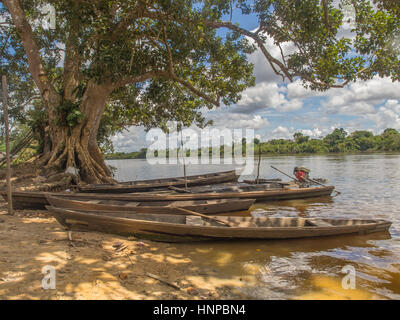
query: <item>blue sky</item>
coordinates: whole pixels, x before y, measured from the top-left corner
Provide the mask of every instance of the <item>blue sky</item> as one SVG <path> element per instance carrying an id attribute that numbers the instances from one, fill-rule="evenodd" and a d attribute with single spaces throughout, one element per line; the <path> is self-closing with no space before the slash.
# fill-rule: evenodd
<path id="1" fill-rule="evenodd" d="M 228 107 L 224 106 L 211 110 L 205 110 L 204 114 L 206 118 L 214 121 L 213 128 L 227 129 L 253 128 L 257 137 L 264 141 L 276 138 L 292 138 L 293 134 L 299 131 L 314 138 L 318 138 L 327 134 L 337 127 L 342 127 L 349 132 L 357 130 L 369 130 L 375 133 L 380 133 L 388 127 L 400 130 L 400 83 L 386 78 L 374 78 L 370 80 L 352 83 L 341 89 L 331 89 L 322 93 L 304 89 L 299 81 L 283 83 L 281 78 L 276 76 L 260 51 L 257 51 L 247 57 L 254 65 L 254 73 L 256 77 L 256 85 L 244 91 L 241 100 L 237 103 Z M 131 152 L 147 146 L 146 135 L 143 127 L 131 127 L 128 131 L 118 134 L 112 138 L 116 151 Z M 233 22 L 238 22 L 240 26 L 249 30 L 254 30 L 258 27 L 257 18 L 253 15 L 242 15 L 237 8 L 233 13 Z M 279 49 L 274 46 L 270 38 L 265 45 L 271 54 L 279 58 Z M 351 38 L 350 26 L 345 25 L 338 34 Z M 283 48 L 290 51 L 293 47 L 288 44 Z"/>
<path id="2" fill-rule="evenodd" d="M 283 83 L 281 78 L 275 75 L 261 52 L 258 51 L 248 57 L 254 65 L 254 71 L 256 78 L 256 86 L 248 89 L 243 93 L 242 98 L 237 104 L 227 107 L 221 107 L 204 113 L 208 119 L 214 119 L 214 128 L 254 128 L 256 135 L 263 141 L 275 138 L 292 138 L 294 133 L 299 131 L 314 138 L 323 137 L 337 127 L 342 127 L 349 132 L 357 130 L 368 130 L 376 134 L 380 133 L 388 127 L 400 130 L 400 82 L 393 82 L 387 78 L 376 78 L 366 81 L 358 81 L 340 89 L 331 89 L 325 92 L 315 92 L 305 89 L 299 81 Z M 115 147 L 123 151 L 130 150 L 130 141 L 135 145 L 147 146 L 143 142 L 144 133 L 142 128 L 132 128 L 133 132 L 115 139 Z M 255 30 L 258 26 L 257 16 L 253 15 L 242 15 L 239 9 L 234 9 L 232 21 L 249 30 Z M 345 23 L 339 31 L 338 36 L 353 37 L 350 24 Z M 279 52 L 271 40 L 266 46 L 272 54 L 279 59 Z M 345 20 L 353 18 L 350 13 Z M 289 43 L 286 47 L 290 52 L 291 47 Z"/>
<path id="3" fill-rule="evenodd" d="M 264 141 L 276 138 L 292 138 L 293 134 L 299 131 L 314 138 L 318 138 L 327 134 L 337 127 L 342 127 L 349 132 L 357 130 L 369 130 L 376 134 L 389 127 L 400 130 L 400 84 L 387 78 L 376 78 L 366 81 L 358 81 L 340 89 L 331 89 L 325 92 L 315 92 L 305 89 L 299 81 L 283 83 L 281 78 L 275 75 L 261 52 L 257 51 L 248 57 L 254 65 L 254 71 L 256 78 L 256 85 L 243 92 L 241 100 L 236 104 L 228 107 L 224 106 L 203 112 L 206 118 L 214 121 L 212 128 L 224 129 L 253 128 L 257 137 Z M 131 127 L 128 131 L 118 135 L 113 138 L 115 150 L 129 152 L 148 146 L 144 129 L 140 127 Z M 253 30 L 257 27 L 257 19 L 253 16 L 242 16 L 237 9 L 233 15 L 233 22 L 237 22 L 246 29 Z M 269 41 L 266 46 L 273 55 L 279 58 L 279 50 Z M 350 26 L 345 26 L 339 33 L 351 37 Z M 290 50 L 290 44 L 285 48 Z"/>
<path id="4" fill-rule="evenodd" d="M 378 133 L 389 127 L 400 130 L 400 84 L 389 79 L 374 78 L 368 81 L 361 81 L 353 83 L 342 89 L 332 89 L 323 93 L 310 91 L 303 88 L 299 81 L 283 83 L 281 78 L 275 75 L 264 57 L 259 50 L 247 57 L 254 65 L 254 73 L 256 77 L 256 85 L 244 91 L 242 95 L 242 99 L 232 106 L 222 106 L 213 110 L 205 110 L 204 114 L 206 118 L 214 121 L 212 128 L 225 129 L 240 129 L 251 128 L 255 130 L 255 135 L 263 141 L 275 138 L 292 138 L 293 134 L 299 131 L 314 138 L 318 138 L 327 134 L 337 127 L 342 127 L 349 132 L 362 129 Z M 126 131 L 113 137 L 115 150 L 127 152 L 138 150 L 143 147 L 147 147 L 146 134 L 143 127 L 132 127 Z M 232 21 L 249 30 L 255 30 L 258 26 L 256 15 L 242 15 L 239 9 L 234 9 Z M 280 53 L 271 40 L 265 45 L 271 54 L 279 58 Z M 350 27 L 346 26 L 340 31 L 340 35 L 351 36 Z M 286 47 L 289 52 L 292 48 L 289 43 Z M 227 31 L 217 31 L 222 35 Z"/>

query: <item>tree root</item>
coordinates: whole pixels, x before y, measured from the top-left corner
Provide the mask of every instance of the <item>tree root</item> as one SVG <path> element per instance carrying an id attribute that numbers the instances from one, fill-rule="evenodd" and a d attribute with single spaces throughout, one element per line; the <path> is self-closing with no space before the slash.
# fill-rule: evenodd
<path id="1" fill-rule="evenodd" d="M 75 143 L 74 149 L 71 147 L 72 143 L 67 143 L 62 150 L 60 144 L 50 155 L 46 155 L 44 159 L 38 159 L 42 166 L 41 174 L 50 179 L 57 174 L 64 174 L 66 168 L 71 167 L 79 169 L 79 177 L 74 177 L 73 182 L 78 183 L 81 181 L 94 184 L 105 183 L 111 183 L 116 181 L 111 176 L 110 172 L 104 163 L 99 163 L 90 155 L 88 151 L 85 151 L 79 143 Z M 107 171 L 103 169 L 106 167 Z M 103 158 L 101 161 L 104 162 Z"/>

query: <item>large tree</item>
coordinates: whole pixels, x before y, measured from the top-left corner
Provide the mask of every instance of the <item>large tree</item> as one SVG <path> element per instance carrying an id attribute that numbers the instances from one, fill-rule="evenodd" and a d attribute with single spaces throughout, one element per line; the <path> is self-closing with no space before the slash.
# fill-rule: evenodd
<path id="1" fill-rule="evenodd" d="M 396 4 L 377 10 L 369 0 L 336 1 L 324 0 L 253 0 L 211 0 L 205 1 L 173 0 L 60 0 L 48 1 L 0 0 L 1 55 L 0 60 L 4 72 L 18 78 L 16 89 L 25 87 L 25 95 L 31 99 L 35 93 L 40 96 L 48 124 L 49 147 L 45 149 L 41 161 L 47 167 L 65 168 L 71 166 L 79 168 L 81 177 L 88 182 L 105 182 L 110 180 L 110 173 L 98 146 L 98 133 L 101 122 L 107 120 L 112 127 L 139 124 L 149 126 L 162 126 L 169 120 L 177 120 L 187 125 L 194 122 L 199 125 L 205 124 L 200 112 L 201 108 L 232 104 L 240 99 L 240 93 L 254 83 L 251 64 L 246 57 L 258 47 L 274 72 L 287 80 L 302 79 L 305 86 L 318 90 L 325 90 L 331 87 L 341 87 L 358 78 L 367 79 L 377 74 L 399 80 L 400 72 L 398 35 L 400 30 Z M 339 37 L 338 32 L 344 21 L 343 9 L 345 5 L 354 11 L 354 38 Z M 232 12 L 257 18 L 259 27 L 255 30 L 248 30 L 232 21 Z M 55 28 L 43 28 L 43 6 L 50 3 L 55 10 Z M 270 39 L 281 54 L 274 57 Z"/>

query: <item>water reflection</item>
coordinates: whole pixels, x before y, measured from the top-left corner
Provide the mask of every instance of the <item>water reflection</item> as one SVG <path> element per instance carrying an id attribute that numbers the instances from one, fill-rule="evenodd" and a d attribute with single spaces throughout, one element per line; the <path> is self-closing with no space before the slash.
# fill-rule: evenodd
<path id="1" fill-rule="evenodd" d="M 247 282 L 245 287 L 237 287 L 234 297 L 249 299 L 276 299 L 299 298 L 329 298 L 398 298 L 397 292 L 400 269 L 391 253 L 381 249 L 374 243 L 391 239 L 390 233 L 380 233 L 373 236 L 344 236 L 333 238 L 328 237 L 315 239 L 259 242 L 259 241 L 213 243 L 190 245 L 192 244 L 178 244 L 179 250 L 196 262 L 206 275 L 211 276 L 219 275 L 224 278 L 240 278 Z M 357 291 L 346 290 L 341 287 L 341 280 L 344 275 L 341 271 L 344 266 L 349 264 L 355 267 L 357 274 Z M 328 284 L 335 287 L 320 288 Z M 340 288 L 340 293 L 332 294 Z M 322 297 L 321 290 L 326 291 Z"/>
<path id="2" fill-rule="evenodd" d="M 362 236 L 358 235 L 297 240 L 210 243 L 204 244 L 176 244 L 181 252 L 192 259 L 201 269 L 204 277 L 230 278 L 238 282 L 231 292 L 233 298 L 270 299 L 308 299 L 312 298 L 337 299 L 400 299 L 400 216 L 399 212 L 400 200 L 400 154 L 368 154 L 366 155 L 338 155 L 266 157 L 262 159 L 260 178 L 285 178 L 269 167 L 273 165 L 286 172 L 292 172 L 294 166 L 303 165 L 311 169 L 311 177 L 326 177 L 342 194 L 338 196 L 262 203 L 257 203 L 251 208 L 251 212 L 238 212 L 237 215 L 270 216 L 278 217 L 285 216 L 299 217 L 388 219 L 393 222 L 389 233 Z M 177 176 L 182 175 L 182 167 L 165 165 L 151 166 L 144 160 L 109 161 L 118 168 L 117 179 L 127 180 Z M 344 275 L 341 270 L 346 265 L 354 265 L 356 272 L 356 290 L 346 290 L 342 288 L 341 282 Z M 204 165 L 188 166 L 188 174 L 193 174 L 227 170 L 234 168 L 233 166 Z"/>

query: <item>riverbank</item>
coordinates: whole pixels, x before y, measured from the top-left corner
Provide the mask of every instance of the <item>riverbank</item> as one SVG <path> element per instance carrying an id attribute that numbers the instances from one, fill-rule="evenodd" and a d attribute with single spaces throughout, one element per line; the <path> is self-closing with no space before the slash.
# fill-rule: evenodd
<path id="1" fill-rule="evenodd" d="M 242 275 L 222 274 L 217 270 L 227 263 L 231 255 L 227 252 L 216 260 L 214 267 L 210 269 L 198 264 L 181 250 L 179 245 L 139 240 L 132 237 L 128 238 L 93 232 L 73 232 L 71 242 L 66 231 L 45 211 L 19 210 L 12 216 L 7 215 L 6 203 L 0 202 L 0 299 L 13 300 L 27 299 L 40 300 L 131 300 L 159 299 L 164 300 L 187 299 L 201 300 L 210 299 L 254 299 L 283 298 L 282 293 L 286 290 L 292 291 L 292 288 L 281 288 L 272 282 L 267 286 L 260 279 L 260 273 L 268 277 L 273 276 L 274 271 L 251 261 L 243 265 L 233 264 L 232 269 L 243 268 Z M 304 282 L 315 288 L 306 294 L 292 297 L 296 299 L 384 299 L 384 297 L 372 294 L 364 289 L 344 290 L 340 284 L 340 278 L 318 274 Z M 46 266 L 55 267 L 56 285 L 55 289 L 42 289 L 42 280 L 44 276 L 42 269 Z M 260 256 L 261 252 L 269 252 L 266 247 L 262 246 L 253 253 Z M 207 254 L 204 247 L 200 247 L 199 254 Z M 271 247 L 274 252 L 278 243 L 273 242 Z M 286 266 L 282 265 L 286 273 L 291 269 Z M 344 243 L 348 242 L 349 238 L 344 237 Z"/>
<path id="2" fill-rule="evenodd" d="M 240 280 L 230 279 L 225 281 L 202 275 L 200 269 L 174 246 L 167 244 L 97 233 L 72 232 L 72 242 L 68 238 L 68 233 L 45 211 L 17 210 L 14 216 L 7 215 L 7 203 L 0 202 L 0 299 L 169 299 L 221 299 L 230 298 L 231 285 L 240 286 Z M 42 285 L 42 270 L 43 266 L 53 266 L 56 271 L 56 289 L 43 290 Z"/>
<path id="3" fill-rule="evenodd" d="M 382 219 L 393 221 L 390 233 L 355 236 L 299 240 L 170 244 L 153 242 L 98 233 L 73 233 L 73 242 L 69 241 L 66 233 L 57 222 L 44 211 L 16 211 L 17 215 L 13 217 L 6 216 L 6 202 L 0 202 L 0 243 L 0 299 L 138 299 L 369 299 L 400 299 L 400 222 L 398 213 L 400 180 L 400 155 L 385 155 L 285 157 L 261 158 L 261 177 L 281 177 L 269 167 L 273 165 L 286 172 L 291 172 L 294 166 L 303 165 L 312 169 L 313 175 L 327 178 L 341 192 L 340 196 L 276 202 L 258 203 L 251 208 L 253 216 Z M 135 180 L 182 175 L 182 165 L 153 165 L 141 160 L 110 161 L 117 169 L 117 179 Z M 13 178 L 14 187 L 32 190 L 43 187 L 45 183 L 36 181 L 32 175 L 35 169 L 28 165 L 25 171 L 19 172 Z M 57 290 L 44 290 L 40 287 L 43 276 L 41 272 L 44 265 L 54 265 L 57 271 Z M 356 290 L 347 290 L 342 287 L 344 266 L 353 266 L 356 271 Z M 192 174 L 230 170 L 232 166 L 210 165 L 191 165 L 187 174 Z M 181 288 L 176 288 L 147 276 L 146 272 Z"/>
<path id="4" fill-rule="evenodd" d="M 400 154 L 400 151 L 350 151 L 346 152 L 317 152 L 311 153 L 313 152 L 293 153 L 261 153 L 261 157 L 273 157 L 294 156 L 334 156 L 367 155 L 389 155 L 391 154 L 396 155 Z M 121 152 L 120 157 L 116 157 L 105 155 L 105 160 L 145 160 L 147 156 L 130 157 L 129 154 L 126 155 Z M 255 150 L 253 157 L 258 158 L 257 150 Z M 199 160 L 201 159 L 201 155 L 199 155 Z M 221 160 L 223 159 L 223 155 L 221 155 Z"/>
<path id="5" fill-rule="evenodd" d="M 35 210 L 14 210 L 14 216 L 7 215 L 7 203 L 1 199 L 0 204 L 0 299 L 175 299 L 222 299 L 230 297 L 229 289 L 225 288 L 232 280 L 226 282 L 218 280 L 214 281 L 201 275 L 201 270 L 175 246 L 167 244 L 140 240 L 133 237 L 128 238 L 93 232 L 72 232 L 72 241 L 68 238 L 68 234 L 47 211 Z M 14 168 L 12 181 L 14 190 L 27 190 L 34 191 L 46 189 L 50 186 L 51 182 L 42 181 L 37 177 L 35 168 L 27 166 L 20 166 Z M 56 290 L 46 290 L 42 289 L 42 268 L 47 265 L 56 268 Z M 4 177 L 0 184 L 5 187 Z"/>
<path id="6" fill-rule="evenodd" d="M 333 132 L 317 139 L 307 136 L 300 132 L 294 133 L 293 139 L 274 139 L 262 142 L 258 138 L 254 139 L 254 153 L 265 156 L 282 155 L 309 155 L 313 154 L 317 155 L 336 154 L 374 153 L 391 152 L 400 152 L 400 132 L 395 129 L 387 128 L 379 135 L 375 135 L 371 132 L 363 130 L 354 131 L 350 134 L 343 129 L 335 128 Z M 124 152 L 117 152 L 106 154 L 105 157 L 107 160 L 128 159 L 143 159 L 146 157 L 147 149 L 143 147 L 141 150 L 128 153 Z M 187 151 L 188 155 L 194 153 L 201 157 L 201 153 L 208 152 L 210 156 L 215 153 L 219 153 L 222 158 L 226 147 L 232 149 L 232 146 L 223 145 L 219 147 L 202 147 L 198 149 Z M 168 157 L 170 152 L 175 158 L 178 150 L 166 150 L 166 156 Z M 240 151 L 245 152 L 242 144 Z"/>

